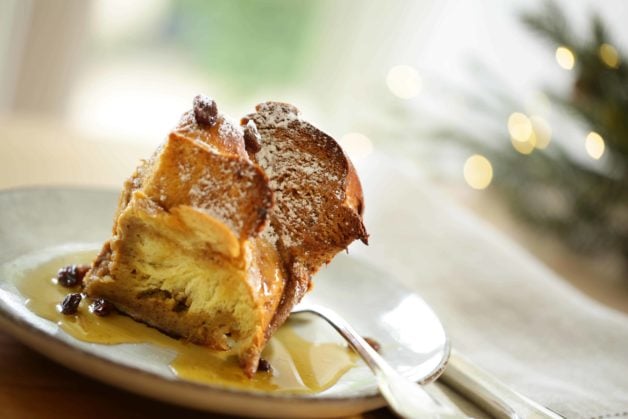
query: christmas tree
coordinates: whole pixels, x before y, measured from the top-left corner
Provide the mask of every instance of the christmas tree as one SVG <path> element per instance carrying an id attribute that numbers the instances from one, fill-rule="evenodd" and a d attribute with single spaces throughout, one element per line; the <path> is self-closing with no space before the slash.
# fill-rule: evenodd
<path id="1" fill-rule="evenodd" d="M 613 45 L 601 19 L 597 16 L 591 17 L 590 32 L 584 40 L 574 35 L 565 16 L 554 2 L 547 2 L 541 12 L 523 14 L 522 21 L 527 27 L 544 38 L 555 51 L 558 64 L 573 71 L 573 82 L 568 92 L 547 90 L 546 94 L 550 101 L 565 110 L 568 115 L 590 131 L 586 138 L 569 138 L 567 133 L 554 132 L 549 146 L 549 129 L 544 121 L 517 111 L 514 101 L 507 101 L 511 113 L 508 119 L 507 130 L 491 134 L 501 137 L 494 141 L 485 141 L 487 132 L 481 136 L 458 129 L 439 130 L 440 138 L 454 139 L 469 150 L 486 156 L 494 173 L 491 188 L 502 196 L 516 215 L 530 224 L 556 236 L 575 249 L 592 254 L 599 252 L 619 252 L 624 260 L 628 264 L 628 74 L 624 58 Z M 574 157 L 564 145 L 570 142 L 582 144 L 591 158 L 600 159 L 603 164 L 595 167 Z M 503 117 L 492 112 L 491 117 Z"/>

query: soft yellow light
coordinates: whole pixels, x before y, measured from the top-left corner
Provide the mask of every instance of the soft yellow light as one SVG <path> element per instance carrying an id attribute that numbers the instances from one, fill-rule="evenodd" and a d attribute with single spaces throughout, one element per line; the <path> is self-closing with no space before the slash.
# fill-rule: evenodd
<path id="1" fill-rule="evenodd" d="M 588 154 L 594 159 L 600 159 L 603 154 L 605 150 L 605 144 L 604 140 L 598 133 L 594 132 L 590 132 L 587 136 L 585 142 L 585 147 Z"/>
<path id="2" fill-rule="evenodd" d="M 555 57 L 557 62 L 563 69 L 570 70 L 574 67 L 575 62 L 575 58 L 574 54 L 571 50 L 563 46 L 561 46 L 556 49 Z"/>
<path id="3" fill-rule="evenodd" d="M 551 128 L 547 122 L 542 118 L 538 116 L 532 116 L 530 119 L 532 124 L 535 140 L 535 148 L 540 149 L 545 149 L 549 144 L 551 140 L 551 135 L 552 133 Z"/>
<path id="4" fill-rule="evenodd" d="M 394 95 L 403 99 L 410 99 L 416 97 L 420 92 L 422 85 L 422 81 L 417 71 L 413 67 L 405 65 L 399 65 L 391 68 L 388 73 L 386 79 L 387 86 Z"/>
<path id="5" fill-rule="evenodd" d="M 514 139 L 511 139 L 511 143 L 514 149 L 520 153 L 526 155 L 531 154 L 534 150 L 536 146 L 537 142 L 536 134 L 532 133 L 525 142 L 518 141 Z"/>
<path id="6" fill-rule="evenodd" d="M 519 112 L 515 112 L 510 115 L 508 119 L 507 125 L 511 138 L 516 141 L 522 142 L 526 142 L 533 133 L 532 125 L 530 119 L 525 115 Z"/>
<path id="7" fill-rule="evenodd" d="M 365 158 L 372 152 L 373 148 L 371 140 L 366 136 L 360 133 L 352 132 L 344 135 L 339 142 L 344 151 L 348 154 L 351 159 L 358 160 Z"/>
<path id="8" fill-rule="evenodd" d="M 604 43 L 599 47 L 598 54 L 602 62 L 610 68 L 618 68 L 619 66 L 620 60 L 618 52 L 615 47 L 607 43 Z"/>
<path id="9" fill-rule="evenodd" d="M 493 175 L 493 169 L 489 160 L 485 157 L 481 155 L 476 154 L 469 157 L 465 162 L 463 172 L 465 180 L 470 187 L 480 190 L 488 187 L 492 181 Z"/>

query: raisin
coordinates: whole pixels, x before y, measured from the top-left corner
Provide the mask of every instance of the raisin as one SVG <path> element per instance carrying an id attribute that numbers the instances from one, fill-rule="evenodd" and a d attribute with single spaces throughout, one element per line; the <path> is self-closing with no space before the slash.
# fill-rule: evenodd
<path id="1" fill-rule="evenodd" d="M 96 298 L 90 305 L 91 312 L 101 317 L 108 316 L 115 308 L 113 304 L 106 300 L 102 298 Z"/>
<path id="2" fill-rule="evenodd" d="M 210 126 L 210 127 L 216 123 L 218 115 L 218 111 L 216 103 L 213 99 L 203 95 L 197 95 L 193 101 L 193 110 L 196 121 L 200 125 Z"/>
<path id="3" fill-rule="evenodd" d="M 67 315 L 71 315 L 76 313 L 79 305 L 82 299 L 81 293 L 71 293 L 66 295 L 60 305 L 60 310 L 62 314 Z"/>
<path id="4" fill-rule="evenodd" d="M 57 277 L 57 283 L 65 287 L 70 288 L 81 285 L 84 278 L 89 269 L 89 265 L 68 265 L 58 270 Z"/>
<path id="5" fill-rule="evenodd" d="M 363 338 L 369 345 L 373 349 L 377 352 L 380 352 L 381 346 L 375 339 L 368 337 L 363 337 Z"/>
<path id="6" fill-rule="evenodd" d="M 185 301 L 176 301 L 175 305 L 173 306 L 172 311 L 178 313 L 183 312 L 189 309 L 189 308 Z"/>
<path id="7" fill-rule="evenodd" d="M 57 282 L 61 285 L 68 288 L 76 286 L 79 282 L 77 272 L 76 265 L 69 265 L 61 268 L 57 273 Z"/>
<path id="8" fill-rule="evenodd" d="M 77 272 L 77 276 L 81 284 L 85 276 L 90 269 L 90 265 L 76 265 Z"/>
<path id="9" fill-rule="evenodd" d="M 270 363 L 265 359 L 264 358 L 260 358 L 258 365 L 258 371 L 263 372 L 270 372 L 272 371 L 272 367 Z"/>
<path id="10" fill-rule="evenodd" d="M 245 147 L 247 151 L 254 154 L 261 150 L 261 137 L 254 122 L 249 119 L 244 128 L 244 135 Z"/>

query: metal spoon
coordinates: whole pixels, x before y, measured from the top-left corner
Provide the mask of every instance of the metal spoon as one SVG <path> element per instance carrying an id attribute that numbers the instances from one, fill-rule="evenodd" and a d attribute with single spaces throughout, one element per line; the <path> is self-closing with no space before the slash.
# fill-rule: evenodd
<path id="1" fill-rule="evenodd" d="M 317 315 L 325 320 L 341 334 L 351 346 L 362 358 L 375 375 L 381 393 L 393 411 L 403 418 L 453 418 L 468 418 L 454 408 L 436 400 L 419 385 L 405 378 L 395 371 L 342 317 L 329 308 L 314 304 L 303 302 L 293 308 L 292 314 L 307 312 Z"/>
<path id="2" fill-rule="evenodd" d="M 394 411 L 402 417 L 413 418 L 462 418 L 466 417 L 457 409 L 436 400 L 417 384 L 408 380 L 395 371 L 341 316 L 327 307 L 303 301 L 292 309 L 293 314 L 307 312 L 317 315 L 325 320 L 341 334 L 363 359 L 376 376 L 381 393 Z M 511 419 L 562 419 L 562 416 L 544 407 L 511 389 L 489 374 L 474 365 L 456 351 L 452 351 L 446 370 L 442 377 L 444 382 L 472 400 L 496 418 Z"/>
<path id="3" fill-rule="evenodd" d="M 498 419 L 564 419 L 562 416 L 541 405 L 510 388 L 495 377 L 476 366 L 456 351 L 452 350 L 446 370 L 440 379 L 446 384 L 464 395 L 494 417 Z"/>

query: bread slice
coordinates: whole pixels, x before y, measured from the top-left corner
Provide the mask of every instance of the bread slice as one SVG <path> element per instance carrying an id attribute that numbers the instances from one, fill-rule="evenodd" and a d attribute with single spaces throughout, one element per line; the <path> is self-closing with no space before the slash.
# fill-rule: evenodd
<path id="1" fill-rule="evenodd" d="M 256 369 L 259 357 L 266 341 L 266 332 L 284 288 L 284 274 L 275 249 L 256 237 L 266 223 L 272 199 L 267 177 L 246 155 L 242 129 L 218 114 L 211 125 L 197 121 L 193 111 L 186 113 L 181 122 L 150 160 L 144 162 L 127 182 L 121 196 L 111 239 L 106 243 L 85 280 L 85 290 L 89 296 L 107 298 L 121 311 L 162 331 L 217 350 L 232 350 L 238 353 L 244 370 L 251 376 Z"/>
<path id="2" fill-rule="evenodd" d="M 261 235 L 279 250 L 287 275 L 287 281 L 281 301 L 267 334 L 271 335 L 287 318 L 292 307 L 300 300 L 311 285 L 311 278 L 323 264 L 329 263 L 334 256 L 356 239 L 368 243 L 368 235 L 362 221 L 364 206 L 362 190 L 355 169 L 336 141 L 331 137 L 300 118 L 298 109 L 290 104 L 275 102 L 267 102 L 256 106 L 256 112 L 240 120 L 244 127 L 253 121 L 259 133 L 258 140 L 252 147 L 247 140 L 249 155 L 265 172 L 274 195 L 275 204 L 270 211 L 270 224 Z"/>

